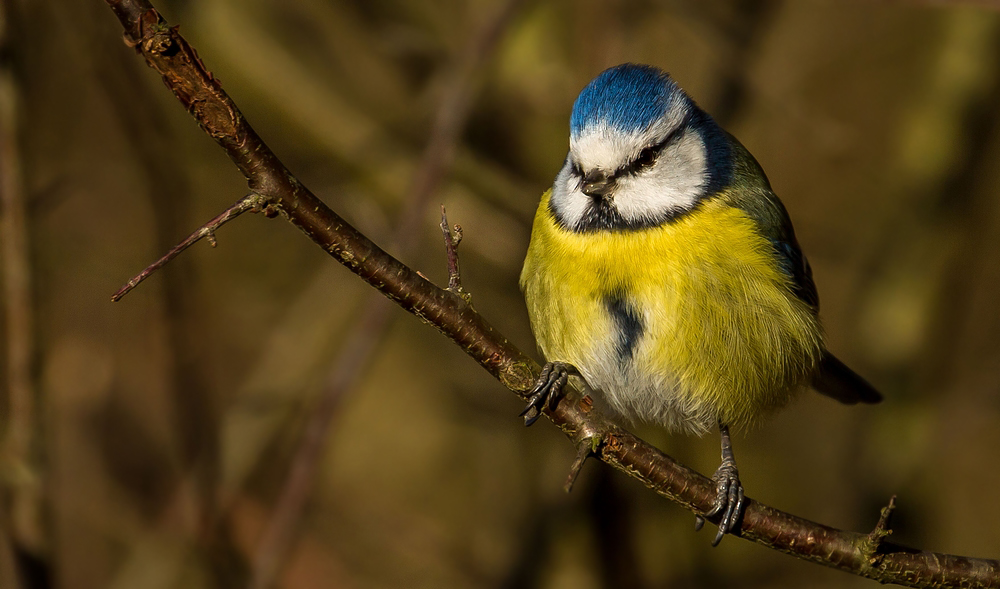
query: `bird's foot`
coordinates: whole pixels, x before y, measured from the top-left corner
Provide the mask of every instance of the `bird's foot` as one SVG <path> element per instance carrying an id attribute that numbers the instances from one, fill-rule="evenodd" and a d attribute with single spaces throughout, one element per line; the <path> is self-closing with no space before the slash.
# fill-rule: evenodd
<path id="1" fill-rule="evenodd" d="M 530 426 L 540 417 L 544 408 L 554 409 L 563 395 L 563 388 L 567 382 L 570 375 L 579 376 L 579 372 L 573 365 L 562 362 L 550 362 L 545 364 L 538 379 L 529 394 L 529 399 L 526 407 L 519 415 L 525 418 L 525 426 Z"/>
<path id="2" fill-rule="evenodd" d="M 696 516 L 696 531 L 702 528 L 707 518 L 722 514 L 717 533 L 712 543 L 713 547 L 718 545 L 726 533 L 734 533 L 737 529 L 745 504 L 745 496 L 743 487 L 740 481 L 730 442 L 728 429 L 723 425 L 720 429 L 722 436 L 722 462 L 712 477 L 717 493 L 713 508 L 703 515 Z"/>

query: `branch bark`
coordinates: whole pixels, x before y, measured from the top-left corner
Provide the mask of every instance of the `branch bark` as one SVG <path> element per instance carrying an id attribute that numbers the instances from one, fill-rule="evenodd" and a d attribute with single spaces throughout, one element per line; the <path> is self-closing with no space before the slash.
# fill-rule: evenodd
<path id="1" fill-rule="evenodd" d="M 177 30 L 168 26 L 147 0 L 106 0 L 124 27 L 126 43 L 138 51 L 201 126 L 228 154 L 247 179 L 250 190 L 264 197 L 280 213 L 328 253 L 394 302 L 444 333 L 503 384 L 523 399 L 540 367 L 495 330 L 460 296 L 439 288 L 379 248 L 320 201 L 290 173 L 247 123 L 238 109 Z M 1000 562 L 910 549 L 885 541 L 883 532 L 873 535 L 838 530 L 777 510 L 749 498 L 739 535 L 776 550 L 882 582 L 917 587 L 965 587 L 1000 588 Z M 577 446 L 586 439 L 592 442 L 595 456 L 649 486 L 652 490 L 698 514 L 711 509 L 715 492 L 710 479 L 686 467 L 615 424 L 578 395 L 570 394 L 548 416 Z"/>

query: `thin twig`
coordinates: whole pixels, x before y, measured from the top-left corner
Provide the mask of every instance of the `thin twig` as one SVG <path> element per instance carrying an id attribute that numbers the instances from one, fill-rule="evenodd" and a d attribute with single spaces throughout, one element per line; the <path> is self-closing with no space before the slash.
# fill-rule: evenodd
<path id="1" fill-rule="evenodd" d="M 879 550 L 886 537 L 892 534 L 889 523 L 895 507 L 896 495 L 890 497 L 888 505 L 881 510 L 879 519 L 875 527 L 867 536 L 862 543 L 861 549 L 865 557 L 870 565 L 876 565 L 881 556 Z"/>
<path id="2" fill-rule="evenodd" d="M 207 222 L 175 246 L 164 255 L 137 275 L 110 297 L 113 302 L 117 302 L 152 274 L 202 238 L 206 238 L 212 247 L 216 247 L 217 243 L 214 234 L 221 226 L 248 211 L 260 211 L 265 205 L 265 199 L 258 194 L 250 193 L 233 204 L 220 214 Z"/>
<path id="3" fill-rule="evenodd" d="M 286 559 L 313 485 L 328 433 L 345 396 L 353 388 L 366 370 L 389 324 L 389 306 L 382 296 L 372 292 L 366 299 L 360 319 L 344 341 L 343 350 L 334 365 L 318 403 L 309 419 L 286 480 L 264 532 L 256 548 L 249 589 L 266 589 L 272 586 Z M 472 37 L 445 91 L 436 113 L 430 136 L 406 199 L 403 212 L 397 225 L 394 240 L 398 250 L 404 255 L 414 249 L 424 211 L 453 163 L 457 143 L 471 108 L 477 74 L 488 59 L 521 0 L 511 0 Z"/>
<path id="4" fill-rule="evenodd" d="M 602 442 L 602 433 L 592 428 L 588 422 L 584 422 L 581 427 L 575 432 L 577 453 L 575 458 L 571 465 L 566 481 L 563 488 L 566 493 L 570 493 L 581 470 L 587 458 L 596 456 Z M 594 408 L 593 399 L 588 395 L 583 395 L 575 405 L 580 412 L 585 415 L 591 412 Z"/>
<path id="5" fill-rule="evenodd" d="M 441 205 L 441 221 L 440 226 L 442 231 L 445 244 L 447 263 L 448 277 L 448 285 L 447 290 L 464 297 L 467 296 L 463 291 L 461 281 L 459 259 L 457 249 L 463 237 L 463 231 L 459 224 L 454 225 L 454 235 L 449 227 L 445 206 Z"/>
<path id="6" fill-rule="evenodd" d="M 494 329 L 463 298 L 435 286 L 372 243 L 301 185 L 244 120 L 238 109 L 176 29 L 169 28 L 147 0 L 106 0 L 122 23 L 126 39 L 161 75 L 167 86 L 205 129 L 228 153 L 255 192 L 267 195 L 271 203 L 288 219 L 337 260 L 403 308 L 437 327 L 489 372 L 523 399 L 541 368 Z M 748 498 L 740 532 L 742 537 L 788 554 L 886 583 L 896 583 L 914 587 L 1000 587 L 1000 561 L 973 558 L 916 550 L 885 542 L 880 545 L 882 556 L 873 567 L 859 548 L 866 535 L 834 529 L 780 511 Z M 680 464 L 611 421 L 595 408 L 585 411 L 574 392 L 547 414 L 566 435 L 577 441 L 582 430 L 601 436 L 597 457 L 647 485 L 657 493 L 699 514 L 708 511 L 714 503 L 715 487 L 710 479 Z"/>
<path id="7" fill-rule="evenodd" d="M 570 493 L 587 458 L 593 455 L 600 444 L 600 439 L 597 435 L 592 437 L 583 437 L 577 444 L 577 453 L 575 458 L 571 465 L 564 487 L 565 493 Z"/>

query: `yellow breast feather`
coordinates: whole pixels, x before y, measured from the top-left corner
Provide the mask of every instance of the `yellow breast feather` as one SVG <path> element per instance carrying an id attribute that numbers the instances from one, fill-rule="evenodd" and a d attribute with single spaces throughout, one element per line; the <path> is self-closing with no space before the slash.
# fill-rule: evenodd
<path id="1" fill-rule="evenodd" d="M 550 213 L 548 192 L 539 204 L 521 280 L 538 345 L 548 361 L 566 361 L 576 366 L 590 385 L 602 391 L 612 406 L 625 415 L 650 415 L 674 428 L 701 433 L 721 422 L 737 426 L 749 424 L 756 416 L 786 403 L 798 385 L 813 373 L 823 350 L 821 331 L 813 309 L 792 294 L 789 277 L 779 270 L 772 244 L 759 234 L 750 218 L 718 197 L 702 202 L 694 211 L 650 229 L 577 233 L 561 227 Z"/>

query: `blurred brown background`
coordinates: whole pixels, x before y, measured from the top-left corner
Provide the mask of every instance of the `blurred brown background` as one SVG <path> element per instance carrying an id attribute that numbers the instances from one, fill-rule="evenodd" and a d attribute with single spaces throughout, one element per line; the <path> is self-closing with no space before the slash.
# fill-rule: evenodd
<path id="1" fill-rule="evenodd" d="M 816 275 L 830 347 L 885 392 L 881 406 L 846 408 L 811 393 L 761 427 L 734 439 L 747 494 L 779 508 L 835 527 L 868 531 L 891 494 L 899 495 L 893 540 L 925 549 L 1000 558 L 1000 121 L 1000 14 L 985 2 L 561 0 L 523 3 L 478 78 L 478 91 L 453 169 L 420 223 L 418 250 L 403 260 L 440 284 L 446 279 L 436 203 L 464 227 L 463 278 L 478 310 L 524 350 L 535 350 L 516 282 L 537 197 L 549 186 L 566 153 L 569 109 L 582 86 L 605 67 L 630 60 L 660 65 L 757 156 L 790 212 Z M 218 231 L 219 248 L 198 244 L 119 303 L 108 298 L 129 277 L 245 193 L 245 180 L 122 39 L 122 29 L 103 1 L 5 1 L 1 58 L 5 334 L 2 413 L 4 502 L 0 543 L 0 585 L 13 588 L 12 561 L 17 553 L 34 587 L 139 589 L 242 587 L 317 396 L 369 289 L 286 222 L 249 214 Z M 396 308 L 372 364 L 338 408 L 302 524 L 278 580 L 283 588 L 372 587 L 863 587 L 873 583 L 730 538 L 711 550 L 711 533 L 694 533 L 692 515 L 597 462 L 589 462 L 571 496 L 560 491 L 574 450 L 548 422 L 523 429 L 517 400 L 437 332 Z M 450 72 L 472 36 L 500 5 L 487 1 L 157 0 L 156 6 L 191 42 L 267 143 L 315 194 L 379 243 L 388 243 Z M 706 474 L 718 464 L 718 442 L 636 428 L 648 440 Z M 33 413 L 16 399 L 35 399 Z"/>

